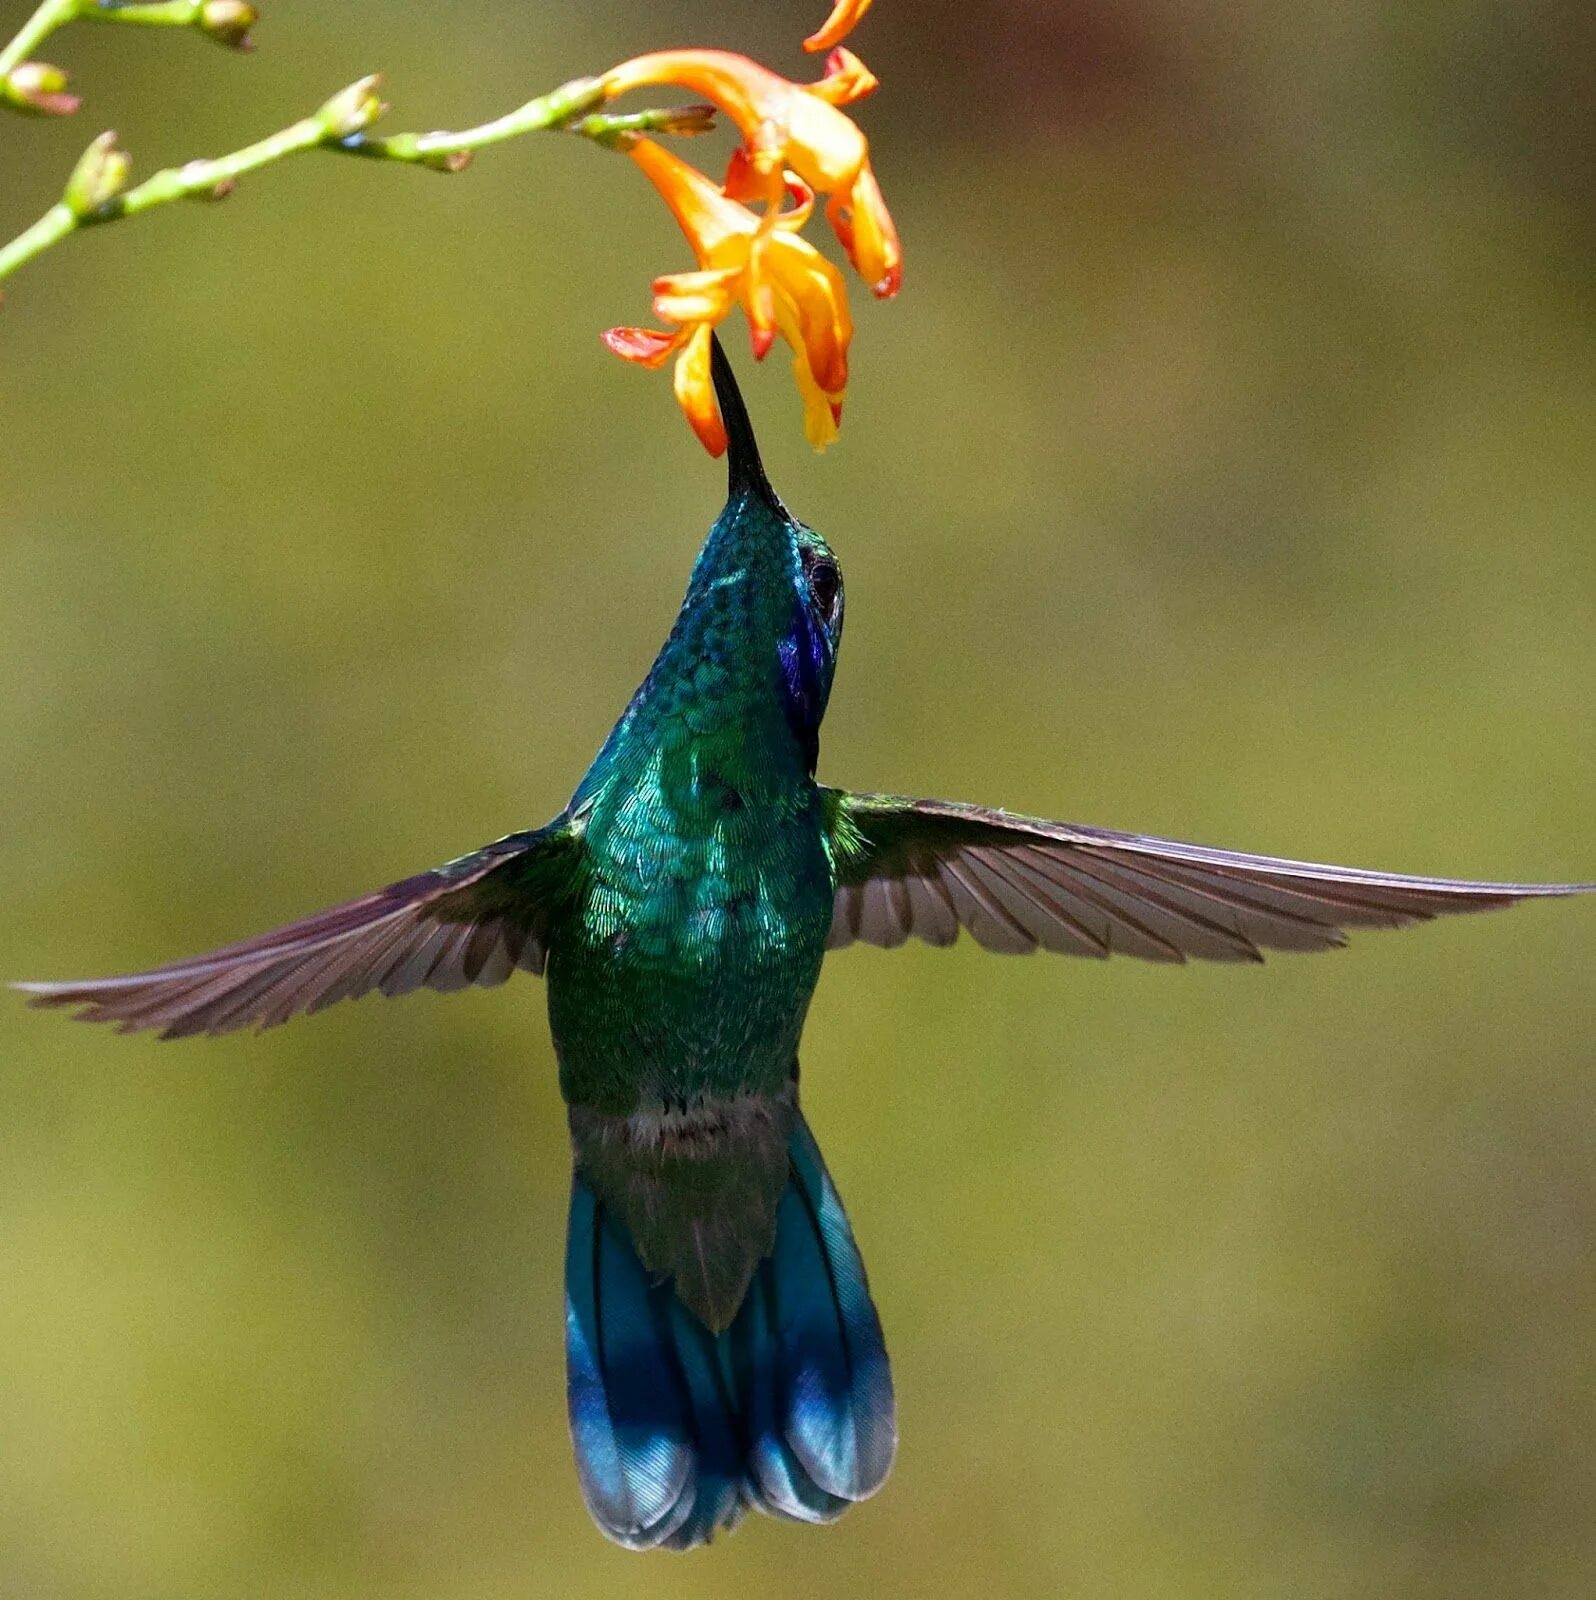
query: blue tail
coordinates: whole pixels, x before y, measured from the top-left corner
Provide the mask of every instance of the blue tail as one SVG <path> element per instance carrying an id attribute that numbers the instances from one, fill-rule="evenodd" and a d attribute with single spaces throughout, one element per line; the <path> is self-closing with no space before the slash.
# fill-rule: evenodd
<path id="1" fill-rule="evenodd" d="M 891 1468 L 896 1440 L 891 1378 L 880 1327 L 846 1215 L 801 1114 L 789 1143 L 790 1179 L 778 1210 L 774 1252 L 759 1266 L 742 1307 L 726 1332 L 713 1335 L 680 1303 L 668 1282 L 651 1283 L 623 1232 L 579 1179 L 573 1182 L 566 1269 L 569 1415 L 578 1468 L 588 1508 L 604 1534 L 630 1548 L 690 1548 L 737 1524 L 747 1507 L 809 1523 L 829 1521 L 880 1487 Z"/>

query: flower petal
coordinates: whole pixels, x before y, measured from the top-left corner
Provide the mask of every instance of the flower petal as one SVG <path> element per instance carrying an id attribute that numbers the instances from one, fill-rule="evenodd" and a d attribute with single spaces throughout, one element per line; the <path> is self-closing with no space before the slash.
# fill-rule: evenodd
<path id="1" fill-rule="evenodd" d="M 806 438 L 816 451 L 823 450 L 836 439 L 842 403 L 826 393 L 814 379 L 801 352 L 793 361 L 794 376 L 804 404 Z"/>
<path id="2" fill-rule="evenodd" d="M 851 185 L 867 155 L 863 133 L 827 99 L 835 89 L 792 82 L 742 55 L 724 51 L 690 49 L 658 52 L 632 59 L 611 69 L 601 80 L 607 99 L 643 86 L 672 84 L 711 100 L 736 124 L 756 171 L 765 179 L 772 202 L 779 196 L 779 173 L 783 167 L 791 167 L 819 192 L 830 194 Z M 649 141 L 641 140 L 630 150 L 634 158 Z M 839 82 L 858 81 L 846 70 L 839 74 Z"/>
<path id="3" fill-rule="evenodd" d="M 775 299 L 777 318 L 782 336 L 794 351 L 793 375 L 804 404 L 806 437 L 817 450 L 825 448 L 836 436 L 846 379 L 846 343 L 852 329 L 847 325 L 841 278 L 834 267 L 801 241 L 781 241 L 799 247 L 821 271 L 810 275 L 810 262 L 801 258 L 798 248 L 786 253 Z M 829 320 L 832 308 L 825 291 L 827 272 L 836 291 L 843 321 L 837 325 Z"/>
<path id="4" fill-rule="evenodd" d="M 879 80 L 856 55 L 844 48 L 837 48 L 827 58 L 825 75 L 820 81 L 807 87 L 809 93 L 837 107 L 854 103 L 874 93 L 879 86 Z"/>
<path id="5" fill-rule="evenodd" d="M 740 203 L 750 203 L 764 198 L 766 191 L 765 180 L 755 169 L 746 147 L 740 143 L 734 150 L 729 160 L 721 191 L 725 196 Z"/>
<path id="6" fill-rule="evenodd" d="M 849 192 L 835 194 L 827 206 L 827 217 L 850 260 L 878 298 L 892 298 L 902 285 L 901 244 L 870 166 L 863 164 Z"/>
<path id="7" fill-rule="evenodd" d="M 805 50 L 811 53 L 818 53 L 831 48 L 847 36 L 869 8 L 872 0 L 836 0 L 833 10 L 822 27 L 803 41 Z"/>
<path id="8" fill-rule="evenodd" d="M 783 162 L 820 193 L 831 194 L 850 187 L 868 157 L 868 144 L 858 126 L 847 116 L 810 87 L 796 91 L 786 113 Z"/>
<path id="9" fill-rule="evenodd" d="M 751 352 L 757 361 L 763 361 L 773 346 L 777 330 L 776 296 L 770 284 L 756 279 L 750 282 L 745 290 L 744 309 L 749 323 Z"/>
<path id="10" fill-rule="evenodd" d="M 781 212 L 774 223 L 777 228 L 794 233 L 799 232 L 807 223 L 812 213 L 815 200 L 815 191 L 795 174 L 789 171 L 783 176 L 786 193 L 793 203 L 791 208 Z"/>
<path id="11" fill-rule="evenodd" d="M 738 145 L 730 157 L 722 187 L 723 195 L 740 203 L 749 204 L 770 199 L 770 182 L 759 170 L 745 146 Z M 814 206 L 815 190 L 796 173 L 789 170 L 782 173 L 782 188 L 790 205 L 776 214 L 775 226 L 790 231 L 800 231 L 808 222 Z"/>
<path id="12" fill-rule="evenodd" d="M 674 390 L 677 400 L 699 440 L 710 454 L 718 457 L 726 451 L 728 440 L 714 395 L 711 371 L 711 328 L 706 324 L 695 329 L 678 358 L 674 373 Z"/>
<path id="13" fill-rule="evenodd" d="M 768 275 L 779 297 L 778 321 L 784 336 L 801 351 L 816 383 L 830 394 L 840 394 L 847 384 L 847 354 L 853 331 L 843 278 L 838 269 L 804 240 L 779 235 L 767 249 Z"/>
<path id="14" fill-rule="evenodd" d="M 615 327 L 604 331 L 601 337 L 610 350 L 629 362 L 656 369 L 684 341 L 683 333 L 667 333 L 640 327 Z"/>
<path id="15" fill-rule="evenodd" d="M 698 323 L 718 323 L 729 313 L 735 301 L 736 285 L 743 273 L 735 267 L 667 275 L 657 278 L 652 285 L 654 312 L 661 319 L 679 324 Z"/>
<path id="16" fill-rule="evenodd" d="M 728 198 L 711 179 L 651 139 L 638 139 L 626 153 L 644 171 L 666 202 L 697 255 L 701 268 L 719 264 L 713 260 L 731 241 L 757 233 L 761 220 L 738 201 Z"/>

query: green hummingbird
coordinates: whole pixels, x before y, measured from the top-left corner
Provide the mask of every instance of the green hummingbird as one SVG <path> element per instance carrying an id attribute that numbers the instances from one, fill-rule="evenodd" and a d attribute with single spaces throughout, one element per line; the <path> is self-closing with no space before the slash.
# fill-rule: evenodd
<path id="1" fill-rule="evenodd" d="M 968 805 L 846 791 L 817 784 L 818 733 L 830 694 L 845 610 L 841 571 L 826 540 L 791 515 L 768 483 L 734 375 L 717 343 L 712 377 L 729 440 L 729 500 L 703 545 L 672 632 L 566 808 L 553 821 L 263 936 L 140 974 L 97 981 L 20 984 L 38 1003 L 169 1038 L 275 1024 L 350 997 L 501 983 L 518 969 L 543 975 L 574 1157 L 565 1278 L 569 1417 L 584 1499 L 603 1533 L 629 1548 L 690 1547 L 737 1523 L 746 1509 L 825 1523 L 882 1486 L 897 1447 L 893 1390 L 882 1333 L 849 1222 L 798 1104 L 799 1039 L 826 950 L 853 943 L 950 945 L 963 928 L 990 951 L 1258 962 L 1264 949 L 1327 950 L 1351 927 L 1389 927 L 1594 887 L 1453 881 L 1301 863 L 1026 817 Z"/>

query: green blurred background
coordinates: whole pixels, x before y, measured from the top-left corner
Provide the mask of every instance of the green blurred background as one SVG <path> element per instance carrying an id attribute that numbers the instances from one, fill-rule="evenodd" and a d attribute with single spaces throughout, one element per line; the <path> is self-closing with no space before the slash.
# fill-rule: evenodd
<path id="1" fill-rule="evenodd" d="M 1596 1589 L 1596 905 L 1560 904 L 1356 942 L 1344 955 L 1239 970 L 999 960 L 973 949 L 851 952 L 829 963 L 806 1038 L 805 1100 L 855 1220 L 896 1361 L 903 1449 L 885 1493 L 825 1531 L 758 1521 L 691 1559 L 632 1557 L 605 1544 L 583 1513 L 565 1432 L 559 1286 L 567 1177 L 564 1125 L 538 986 L 348 1007 L 270 1035 L 164 1047 L 0 1005 L 0 1593 L 18 1600 L 482 1600 L 543 1596 L 1582 1597 Z M 908 253 L 902 299 L 857 306 L 854 383 L 840 445 L 810 455 L 781 360 L 747 382 L 775 482 L 842 555 L 851 615 L 821 776 L 1315 858 L 1474 876 L 1596 877 L 1596 547 L 1596 204 L 1587 8 L 1531 0 L 881 4 L 852 41 L 886 84 L 861 114 Z M 251 932 L 544 819 L 559 808 L 665 632 L 723 484 L 653 377 L 606 356 L 597 330 L 644 318 L 649 277 L 690 263 L 667 215 L 629 166 L 578 142 L 534 137 L 488 153 L 460 179 L 311 156 L 251 178 L 224 208 L 179 207 L 68 244 L 12 280 L 0 324 L 2 974 L 45 977 L 125 971 Z M 169 33 L 79 28 L 50 43 L 89 101 L 74 122 L 0 124 L 0 225 L 9 237 L 46 206 L 88 135 L 115 125 L 144 169 L 237 146 L 380 66 L 398 127 L 461 126 L 638 50 L 693 41 L 745 49 L 798 76 L 816 4 L 599 0 L 580 6 L 271 3 L 251 59 Z"/>

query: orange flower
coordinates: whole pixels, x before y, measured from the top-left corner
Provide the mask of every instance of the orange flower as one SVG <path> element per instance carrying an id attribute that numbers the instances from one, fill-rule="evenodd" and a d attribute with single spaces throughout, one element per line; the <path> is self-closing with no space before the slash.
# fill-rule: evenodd
<path id="1" fill-rule="evenodd" d="M 666 51 L 642 56 L 615 67 L 602 78 L 607 99 L 644 86 L 672 84 L 701 95 L 719 105 L 742 132 L 744 144 L 728 175 L 727 191 L 733 198 L 765 201 L 767 221 L 781 203 L 785 171 L 791 170 L 814 190 L 828 196 L 827 215 L 850 260 L 880 298 L 894 296 L 901 283 L 901 245 L 869 164 L 867 140 L 854 122 L 838 108 L 872 93 L 878 82 L 858 58 L 842 48 L 831 52 L 824 77 L 817 84 L 795 84 L 742 55 L 706 49 Z M 854 0 L 845 0 L 839 9 L 856 17 L 863 8 Z"/>
<path id="2" fill-rule="evenodd" d="M 795 351 L 793 370 L 804 402 L 806 436 L 818 450 L 835 438 L 847 380 L 847 353 L 853 330 L 841 273 L 797 232 L 808 219 L 814 198 L 806 185 L 789 176 L 786 186 L 795 208 L 761 218 L 701 173 L 652 140 L 639 139 L 627 151 L 664 197 L 695 252 L 699 270 L 656 278 L 653 287 L 655 315 L 676 326 L 674 333 L 640 328 L 614 328 L 603 336 L 611 349 L 626 359 L 655 368 L 676 352 L 675 393 L 698 437 L 714 456 L 725 451 L 726 439 L 713 394 L 709 364 L 711 331 L 740 302 L 749 318 L 756 356 L 763 358 L 778 332 Z"/>
<path id="3" fill-rule="evenodd" d="M 872 0 L 837 0 L 833 10 L 823 27 L 803 41 L 805 50 L 814 53 L 830 49 L 847 36 L 869 8 Z"/>

